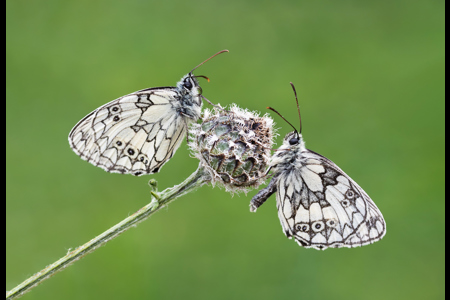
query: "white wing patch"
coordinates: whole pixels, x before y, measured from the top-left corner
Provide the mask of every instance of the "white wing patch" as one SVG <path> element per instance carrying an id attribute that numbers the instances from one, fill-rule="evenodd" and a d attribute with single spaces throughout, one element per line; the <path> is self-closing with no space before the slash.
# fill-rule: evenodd
<path id="1" fill-rule="evenodd" d="M 162 88 L 160 89 L 151 89 L 131 94 L 108 103 L 89 114 L 74 127 L 69 135 L 69 141 L 72 148 L 81 158 L 109 172 L 138 175 L 156 173 L 169 160 L 180 145 L 186 133 L 186 125 L 194 120 L 185 117 L 178 113 L 176 108 L 180 106 L 179 95 L 173 88 Z"/>
<path id="2" fill-rule="evenodd" d="M 288 170 L 281 171 L 277 179 L 277 205 L 279 218 L 285 234 L 290 238 L 294 237 L 298 244 L 306 248 L 325 249 L 329 247 L 355 247 L 370 244 L 379 240 L 385 235 L 386 229 L 385 222 L 381 213 L 371 199 L 355 182 L 330 160 L 314 152 L 306 149 L 300 153 L 301 164 Z"/>

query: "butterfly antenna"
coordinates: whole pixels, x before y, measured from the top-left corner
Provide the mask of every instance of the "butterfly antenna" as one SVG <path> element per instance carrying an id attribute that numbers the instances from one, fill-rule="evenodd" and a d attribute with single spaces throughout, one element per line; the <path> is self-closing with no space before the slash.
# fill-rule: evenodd
<path id="1" fill-rule="evenodd" d="M 275 112 L 276 113 L 285 121 L 293 128 L 295 132 L 298 132 L 296 128 L 288 121 L 277 111 L 271 107 L 267 107 L 267 109 L 269 109 Z"/>
<path id="2" fill-rule="evenodd" d="M 189 74 L 192 74 L 194 70 L 198 68 L 200 66 L 214 57 L 220 54 L 225 52 L 229 52 L 229 50 L 225 50 L 227 49 L 223 50 L 222 50 L 213 55 L 201 63 L 191 70 Z M 202 77 L 201 75 L 200 77 Z M 208 80 L 209 82 L 209 79 Z"/>
<path id="3" fill-rule="evenodd" d="M 210 80 L 207 76 L 201 75 L 195 75 L 197 76 L 193 76 L 191 77 L 198 78 L 198 77 L 205 78 L 209 83 L 210 81 Z"/>
<path id="4" fill-rule="evenodd" d="M 299 132 L 301 133 L 302 129 L 302 125 L 300 111 L 297 95 L 296 90 L 292 82 L 290 82 L 291 85 L 293 89 L 295 95 L 298 111 L 300 124 L 300 128 Z"/>

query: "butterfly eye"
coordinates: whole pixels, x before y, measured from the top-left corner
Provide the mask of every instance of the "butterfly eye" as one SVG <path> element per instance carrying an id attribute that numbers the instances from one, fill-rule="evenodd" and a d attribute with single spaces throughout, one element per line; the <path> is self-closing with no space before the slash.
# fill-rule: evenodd
<path id="1" fill-rule="evenodd" d="M 299 140 L 298 138 L 292 138 L 289 140 L 289 144 L 292 145 L 298 144 Z"/>
<path id="2" fill-rule="evenodd" d="M 184 81 L 184 87 L 185 87 L 190 90 L 191 90 L 193 85 L 192 84 L 189 77 L 187 77 Z"/>

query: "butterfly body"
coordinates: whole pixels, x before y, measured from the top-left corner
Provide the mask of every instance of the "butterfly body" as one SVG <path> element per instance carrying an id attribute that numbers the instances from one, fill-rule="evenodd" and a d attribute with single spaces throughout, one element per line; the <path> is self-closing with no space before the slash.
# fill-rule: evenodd
<path id="1" fill-rule="evenodd" d="M 173 155 L 186 135 L 188 123 L 197 121 L 200 117 L 202 104 L 201 89 L 196 78 L 191 72 L 183 77 L 175 87 L 164 87 L 144 89 L 114 100 L 100 107 L 89 114 L 79 122 L 71 131 L 69 135 L 69 142 L 72 149 L 83 159 L 109 172 L 127 174 L 140 175 L 156 173 Z"/>

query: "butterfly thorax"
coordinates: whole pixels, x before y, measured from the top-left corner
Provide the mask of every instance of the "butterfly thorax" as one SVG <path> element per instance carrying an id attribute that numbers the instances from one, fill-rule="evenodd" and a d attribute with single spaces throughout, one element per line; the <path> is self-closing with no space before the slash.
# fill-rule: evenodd
<path id="1" fill-rule="evenodd" d="M 283 142 L 283 144 L 271 158 L 270 164 L 275 172 L 283 171 L 288 171 L 293 169 L 300 168 L 304 165 L 304 157 L 302 154 L 303 151 L 307 151 L 303 140 L 302 135 L 296 132 L 292 132 L 287 134 Z M 296 143 L 292 143 L 293 140 L 297 142 Z"/>
<path id="2" fill-rule="evenodd" d="M 187 74 L 181 78 L 181 79 L 177 84 L 176 90 L 179 96 L 179 101 L 174 101 L 172 104 L 178 113 L 193 120 L 199 120 L 201 113 L 202 102 L 201 95 L 201 89 L 196 78 L 191 75 L 193 74 Z"/>

